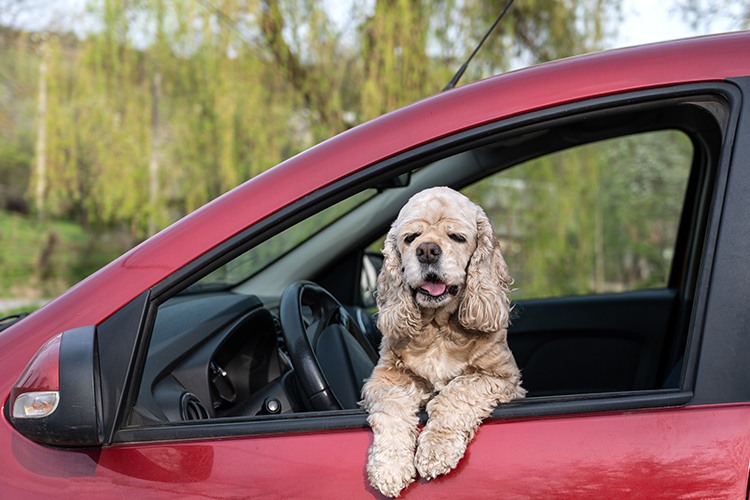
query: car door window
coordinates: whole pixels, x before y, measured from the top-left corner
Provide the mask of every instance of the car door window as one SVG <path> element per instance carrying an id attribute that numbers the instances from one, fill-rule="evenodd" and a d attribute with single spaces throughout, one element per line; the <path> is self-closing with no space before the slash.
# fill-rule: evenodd
<path id="1" fill-rule="evenodd" d="M 538 396 L 656 389 L 677 383 L 672 373 L 680 360 L 664 361 L 664 348 L 680 350 L 679 334 L 671 323 L 678 291 L 670 287 L 673 259 L 694 156 L 693 143 L 685 133 L 675 130 L 662 130 L 610 139 L 558 151 L 502 171 L 464 189 L 464 193 L 482 206 L 493 223 L 515 282 L 512 296 L 518 308 L 508 338 L 524 374 L 524 380 L 530 396 Z"/>
<path id="2" fill-rule="evenodd" d="M 155 301 L 139 387 L 122 436 L 159 438 L 159 423 L 223 418 L 272 424 L 274 433 L 316 410 L 302 393 L 303 373 L 290 358 L 280 311 L 281 294 L 296 282 L 312 279 L 339 297 L 368 340 L 376 339 L 371 298 L 383 235 L 403 205 L 416 191 L 437 185 L 455 186 L 484 209 L 490 218 L 515 283 L 511 297 L 514 307 L 508 340 L 522 372 L 528 402 L 595 394 L 605 407 L 608 393 L 629 394 L 678 388 L 707 213 L 707 208 L 720 145 L 718 123 L 707 107 L 678 99 L 644 106 L 539 122 L 477 136 L 446 152 L 439 144 L 426 146 L 428 154 L 409 153 L 401 166 L 367 178 L 368 182 L 336 192 L 332 199 L 310 196 L 261 229 L 250 229 L 214 261 L 202 261 Z M 334 413 L 339 426 L 363 426 L 365 414 L 356 407 L 356 384 L 351 384 L 345 414 Z M 302 325 L 314 325 L 320 319 L 315 305 L 301 304 Z M 232 429 L 238 434 L 263 433 L 267 425 Z M 331 365 L 342 366 L 365 358 L 354 356 L 344 363 L 331 356 Z M 185 434 L 196 438 L 210 431 L 196 426 Z M 364 371 L 353 370 L 360 384 Z"/>

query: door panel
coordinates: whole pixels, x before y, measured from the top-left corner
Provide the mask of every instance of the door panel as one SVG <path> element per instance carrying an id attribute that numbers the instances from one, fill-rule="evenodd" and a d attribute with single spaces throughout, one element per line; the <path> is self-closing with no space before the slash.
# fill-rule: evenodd
<path id="1" fill-rule="evenodd" d="M 490 420 L 483 424 L 457 469 L 434 481 L 419 480 L 402 491 L 400 499 L 466 498 L 506 498 L 744 498 L 747 484 L 747 464 L 750 459 L 750 405 L 728 405 L 511 420 Z M 121 445 L 102 450 L 95 476 L 116 486 L 123 496 L 145 492 L 149 498 L 170 498 L 178 488 L 182 496 L 221 498 L 383 498 L 370 487 L 365 470 L 367 449 L 373 439 L 369 428 L 328 432 L 229 439 L 212 442 L 186 442 L 144 445 Z M 70 478 L 68 486 L 83 492 L 87 483 Z M 193 465 L 184 468 L 186 459 Z"/>
<path id="2" fill-rule="evenodd" d="M 523 384 L 531 396 L 638 390 L 660 388 L 660 377 L 662 373 L 661 354 L 666 343 L 671 337 L 671 321 L 678 293 L 670 289 L 660 290 L 524 301 L 517 303 L 509 332 L 509 343 L 523 374 Z"/>

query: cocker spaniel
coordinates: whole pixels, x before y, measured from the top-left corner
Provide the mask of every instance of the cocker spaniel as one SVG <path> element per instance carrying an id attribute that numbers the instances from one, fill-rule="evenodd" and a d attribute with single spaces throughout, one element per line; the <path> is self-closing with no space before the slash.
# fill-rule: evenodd
<path id="1" fill-rule="evenodd" d="M 367 470 L 371 484 L 386 496 L 395 497 L 419 475 L 429 480 L 455 469 L 483 419 L 487 417 L 497 403 L 524 397 L 520 373 L 506 340 L 510 308 L 508 293 L 512 281 L 489 220 L 482 209 L 460 193 L 445 187 L 436 187 L 416 193 L 402 209 L 385 239 L 383 267 L 378 279 L 378 326 L 383 335 L 379 361 L 363 388 L 363 402 L 375 437 L 369 451 Z M 422 431 L 418 432 L 418 410 L 426 404 L 428 420 Z"/>

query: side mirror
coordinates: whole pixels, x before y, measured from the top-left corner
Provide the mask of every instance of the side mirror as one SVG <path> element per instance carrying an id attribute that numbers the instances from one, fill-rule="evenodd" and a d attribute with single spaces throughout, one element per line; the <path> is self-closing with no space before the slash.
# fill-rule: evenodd
<path id="1" fill-rule="evenodd" d="M 12 424 L 22 435 L 36 442 L 53 445 L 96 446 L 103 442 L 98 352 L 95 326 L 88 326 L 67 331 L 53 338 L 40 349 L 28 365 L 13 387 L 9 402 L 9 417 Z"/>

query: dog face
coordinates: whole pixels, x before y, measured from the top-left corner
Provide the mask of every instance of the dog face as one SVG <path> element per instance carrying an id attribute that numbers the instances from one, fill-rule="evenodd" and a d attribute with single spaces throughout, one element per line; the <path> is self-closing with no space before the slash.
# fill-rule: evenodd
<path id="1" fill-rule="evenodd" d="M 414 196 L 401 211 L 396 226 L 396 237 L 404 271 L 403 276 L 405 283 L 411 290 L 418 306 L 428 308 L 444 307 L 457 300 L 457 296 L 464 291 L 468 264 L 477 244 L 476 208 L 469 200 L 446 188 L 423 191 Z"/>
<path id="2" fill-rule="evenodd" d="M 466 329 L 482 332 L 498 331 L 506 327 L 509 313 L 508 287 L 512 283 L 493 230 L 483 210 L 463 195 L 447 187 L 436 187 L 415 194 L 401 210 L 386 238 L 384 252 L 385 261 L 378 280 L 379 326 L 384 335 L 417 335 L 421 327 L 422 310 L 444 308 L 452 314 L 457 311 L 459 323 Z"/>

